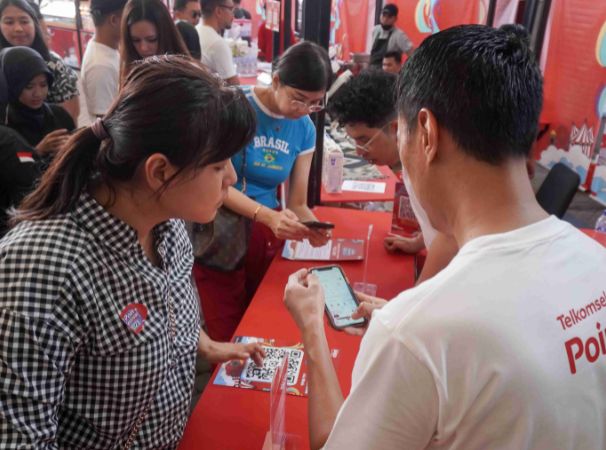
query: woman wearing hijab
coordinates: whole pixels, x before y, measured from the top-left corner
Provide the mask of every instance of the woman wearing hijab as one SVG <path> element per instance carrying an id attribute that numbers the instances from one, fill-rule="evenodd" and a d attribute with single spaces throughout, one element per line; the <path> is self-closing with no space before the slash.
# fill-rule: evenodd
<path id="1" fill-rule="evenodd" d="M 79 95 L 77 85 L 78 77 L 74 70 L 67 66 L 57 54 L 50 52 L 46 43 L 38 20 L 36 16 L 36 12 L 26 0 L 0 0 L 0 49 L 16 46 L 27 46 L 37 51 L 44 59 L 54 78 L 54 83 L 48 95 L 48 102 L 58 104 L 69 112 L 74 121 L 78 119 L 79 109 Z"/>
<path id="2" fill-rule="evenodd" d="M 35 151 L 17 132 L 5 126 L 0 124 L 0 238 L 7 232 L 8 209 L 18 205 L 25 195 L 32 191 L 41 172 L 42 164 Z M 0 76 L 0 105 L 6 104 L 8 96 L 6 81 L 3 76 Z"/>
<path id="3" fill-rule="evenodd" d="M 54 154 L 62 147 L 69 137 L 68 133 L 74 130 L 75 125 L 70 115 L 62 107 L 46 103 L 49 90 L 53 84 L 54 78 L 45 61 L 36 51 L 28 47 L 11 47 L 0 51 L 0 70 L 6 81 L 8 92 L 8 103 L 0 110 L 0 123 L 17 131 L 41 155 Z"/>

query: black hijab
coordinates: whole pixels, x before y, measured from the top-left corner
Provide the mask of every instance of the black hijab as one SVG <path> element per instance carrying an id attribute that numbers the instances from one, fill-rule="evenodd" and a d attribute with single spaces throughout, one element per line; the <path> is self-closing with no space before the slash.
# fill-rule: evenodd
<path id="1" fill-rule="evenodd" d="M 10 108 L 8 115 L 9 118 L 36 124 L 40 129 L 43 126 L 46 103 L 40 108 L 36 109 L 29 108 L 18 101 L 23 90 L 31 81 L 35 77 L 41 74 L 46 75 L 50 90 L 53 80 L 53 76 L 46 63 L 39 53 L 28 47 L 20 47 L 11 47 L 0 51 L 0 75 L 5 81 L 8 91 L 8 104 Z"/>

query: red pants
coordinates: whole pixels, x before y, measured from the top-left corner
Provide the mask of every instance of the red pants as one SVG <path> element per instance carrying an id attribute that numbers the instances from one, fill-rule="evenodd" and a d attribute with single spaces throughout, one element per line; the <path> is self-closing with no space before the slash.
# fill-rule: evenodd
<path id="1" fill-rule="evenodd" d="M 266 226 L 257 222 L 253 222 L 248 250 L 242 267 L 236 270 L 227 272 L 210 268 L 198 262 L 194 263 L 193 274 L 199 294 L 204 317 L 209 336 L 214 340 L 221 341 L 230 341 L 249 304 L 273 258 L 281 246 L 282 242 L 274 236 L 273 232 Z"/>

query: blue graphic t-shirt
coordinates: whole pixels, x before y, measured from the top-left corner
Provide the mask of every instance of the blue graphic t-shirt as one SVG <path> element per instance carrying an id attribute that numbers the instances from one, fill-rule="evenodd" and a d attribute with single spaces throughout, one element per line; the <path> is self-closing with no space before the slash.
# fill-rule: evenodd
<path id="1" fill-rule="evenodd" d="M 283 182 L 288 179 L 297 157 L 314 151 L 315 147 L 316 133 L 313 123 L 308 115 L 298 119 L 288 119 L 271 113 L 259 100 L 251 86 L 246 86 L 243 90 L 256 113 L 257 123 L 256 133 L 253 140 L 243 151 L 246 151 L 246 171 L 242 175 L 242 151 L 231 158 L 239 180 L 235 186 L 240 191 L 242 186 L 242 176 L 246 176 L 246 194 L 260 203 L 270 208 L 275 208 L 279 206 L 276 196 L 277 187 Z"/>

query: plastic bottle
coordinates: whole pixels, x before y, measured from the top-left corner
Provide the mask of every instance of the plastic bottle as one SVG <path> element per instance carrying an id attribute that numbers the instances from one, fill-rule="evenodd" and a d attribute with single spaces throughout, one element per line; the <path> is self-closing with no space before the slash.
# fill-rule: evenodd
<path id="1" fill-rule="evenodd" d="M 326 192 L 331 193 L 337 193 L 341 192 L 343 177 L 344 155 L 339 145 L 337 145 L 331 138 L 326 139 L 329 136 L 325 136 L 325 148 L 324 147 L 325 155 L 324 162 L 325 164 L 323 170 L 325 176 L 323 178 Z"/>
<path id="2" fill-rule="evenodd" d="M 604 233 L 606 233 L 606 210 L 604 210 L 604 211 L 601 215 L 597 220 L 595 226 L 595 230 Z"/>

